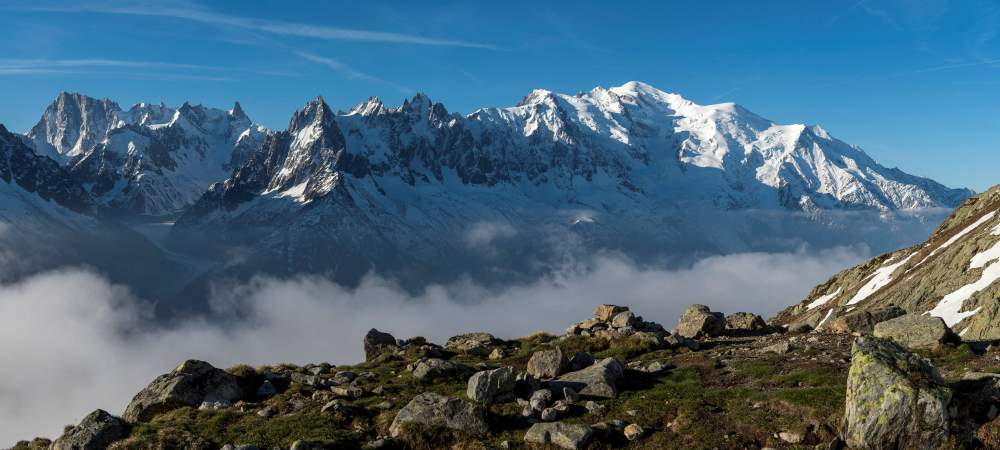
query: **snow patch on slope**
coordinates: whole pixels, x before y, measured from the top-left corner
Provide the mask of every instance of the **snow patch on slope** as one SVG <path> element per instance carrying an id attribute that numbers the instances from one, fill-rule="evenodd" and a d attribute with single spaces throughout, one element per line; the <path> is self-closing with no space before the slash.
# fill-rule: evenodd
<path id="1" fill-rule="evenodd" d="M 895 263 L 886 265 L 876 270 L 867 284 L 861 287 L 854 297 L 848 301 L 847 305 L 854 305 L 864 300 L 892 281 L 892 275 L 897 269 L 903 265 L 917 253 L 913 253 Z"/>

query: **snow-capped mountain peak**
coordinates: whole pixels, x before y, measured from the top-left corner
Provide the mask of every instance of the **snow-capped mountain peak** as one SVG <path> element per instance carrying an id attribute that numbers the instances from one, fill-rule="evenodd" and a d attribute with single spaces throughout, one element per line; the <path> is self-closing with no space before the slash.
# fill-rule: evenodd
<path id="1" fill-rule="evenodd" d="M 267 130 L 252 123 L 237 102 L 232 110 L 220 110 L 186 102 L 175 108 L 163 104 L 139 103 L 124 111 L 115 103 L 108 100 L 98 100 L 78 94 L 62 93 L 48 108 L 38 123 L 27 136 L 39 153 L 60 161 L 74 178 L 89 190 L 103 206 L 113 209 L 117 214 L 162 216 L 175 214 L 198 198 L 213 183 L 224 178 L 231 168 L 240 163 L 259 146 Z"/>

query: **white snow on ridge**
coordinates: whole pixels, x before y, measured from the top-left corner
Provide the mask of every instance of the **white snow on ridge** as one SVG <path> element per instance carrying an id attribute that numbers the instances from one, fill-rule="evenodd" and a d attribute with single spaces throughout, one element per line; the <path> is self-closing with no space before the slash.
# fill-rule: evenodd
<path id="1" fill-rule="evenodd" d="M 834 308 L 830 308 L 822 320 L 817 324 L 816 329 L 820 329 L 821 326 L 830 319 L 834 311 Z"/>
<path id="2" fill-rule="evenodd" d="M 952 237 L 934 250 L 931 253 L 928 257 L 949 246 L 970 232 L 974 230 L 984 223 L 992 219 L 995 215 L 997 211 L 992 211 L 984 215 Z"/>
<path id="3" fill-rule="evenodd" d="M 940 302 L 931 310 L 926 313 L 929 315 L 939 317 L 943 319 L 948 326 L 952 326 L 960 322 L 966 318 L 976 314 L 982 308 L 978 307 L 970 311 L 960 312 L 964 305 L 964 302 L 976 293 L 992 285 L 995 281 L 1000 280 L 1000 264 L 994 263 L 986 267 L 983 271 L 979 280 L 964 286 L 953 292 L 944 296 Z"/>
<path id="4" fill-rule="evenodd" d="M 864 300 L 892 281 L 891 277 L 895 270 L 904 264 L 917 253 L 913 253 L 896 263 L 881 267 L 875 271 L 868 282 L 863 286 L 859 290 L 853 298 L 846 303 L 846 305 L 853 305 Z"/>
<path id="5" fill-rule="evenodd" d="M 828 294 L 823 295 L 815 299 L 814 301 L 807 305 L 807 309 L 810 310 L 823 305 L 838 296 L 842 289 L 842 287 L 838 287 L 835 292 Z"/>

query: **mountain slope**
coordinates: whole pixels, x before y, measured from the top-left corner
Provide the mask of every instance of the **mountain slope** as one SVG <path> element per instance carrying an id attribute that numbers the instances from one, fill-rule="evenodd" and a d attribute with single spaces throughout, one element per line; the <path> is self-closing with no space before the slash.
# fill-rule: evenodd
<path id="1" fill-rule="evenodd" d="M 971 193 L 881 166 L 858 148 L 841 142 L 817 126 L 777 125 L 733 104 L 702 106 L 637 82 L 571 96 L 536 90 L 514 107 L 483 109 L 462 117 L 421 94 L 391 109 L 374 97 L 344 113 L 336 113 L 319 97 L 294 115 L 287 130 L 266 136 L 260 148 L 181 216 L 172 232 L 172 243 L 209 254 L 240 246 L 251 255 L 241 259 L 268 270 L 361 273 L 373 269 L 515 272 L 544 270 L 549 263 L 604 249 L 638 258 L 690 260 L 692 256 L 742 251 L 789 249 L 805 243 L 820 246 L 862 242 L 877 246 L 908 244 L 915 235 L 926 235 L 925 213 L 929 209 L 954 207 Z"/>
<path id="2" fill-rule="evenodd" d="M 72 176 L 88 190 L 106 210 L 122 216 L 172 216 L 195 201 L 210 184 L 225 178 L 233 166 L 241 162 L 244 155 L 255 150 L 267 130 L 252 124 L 238 103 L 229 112 L 186 103 L 177 109 L 162 105 L 138 104 L 126 111 L 110 100 L 98 100 L 78 94 L 61 93 L 47 109 L 38 123 L 26 136 L 39 153 L 61 161 Z"/>
<path id="3" fill-rule="evenodd" d="M 919 313 L 940 317 L 966 340 L 988 340 L 1000 338 L 997 318 L 1000 311 L 996 298 L 1000 298 L 1000 227 L 1000 185 L 969 199 L 941 224 L 925 243 L 884 254 L 866 263 L 843 271 L 813 290 L 803 302 L 783 311 L 778 317 L 783 323 L 804 322 L 817 326 L 849 311 L 874 309 L 894 304 L 911 313 Z"/>

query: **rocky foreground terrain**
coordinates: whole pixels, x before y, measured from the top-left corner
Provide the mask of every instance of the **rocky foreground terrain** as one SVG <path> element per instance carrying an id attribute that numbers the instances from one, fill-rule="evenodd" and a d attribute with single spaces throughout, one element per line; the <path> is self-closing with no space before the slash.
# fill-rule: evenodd
<path id="1" fill-rule="evenodd" d="M 326 363 L 218 369 L 206 362 L 189 360 L 155 379 L 133 399 L 119 418 L 98 409 L 53 441 L 41 438 L 17 443 L 14 449 L 329 449 L 356 448 L 463 449 L 554 448 L 573 449 L 636 448 L 757 449 L 770 448 L 875 449 L 1000 448 L 1000 349 L 986 343 L 964 343 L 938 318 L 895 310 L 840 317 L 834 325 L 815 332 L 808 326 L 775 326 L 748 312 L 725 316 L 696 304 L 686 309 L 673 332 L 641 318 L 622 306 L 600 305 L 592 318 L 571 325 L 562 336 L 539 334 L 506 341 L 482 332 L 453 336 L 442 347 L 419 337 L 400 339 L 373 329 L 364 337 L 365 363 L 337 367 Z"/>

